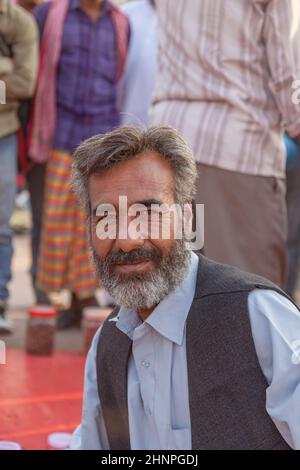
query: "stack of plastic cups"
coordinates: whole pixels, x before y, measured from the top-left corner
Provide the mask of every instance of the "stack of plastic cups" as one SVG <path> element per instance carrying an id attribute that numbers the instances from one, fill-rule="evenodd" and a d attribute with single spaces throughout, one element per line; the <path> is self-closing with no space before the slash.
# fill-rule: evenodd
<path id="1" fill-rule="evenodd" d="M 22 448 L 20 444 L 16 442 L 10 441 L 0 441 L 0 451 L 6 451 L 4 450 L 11 451 L 18 450 L 22 450 Z"/>
<path id="2" fill-rule="evenodd" d="M 48 449 L 51 450 L 65 450 L 69 449 L 71 441 L 72 434 L 64 432 L 56 432 L 58 433 L 53 433 L 49 435 L 47 441 Z"/>

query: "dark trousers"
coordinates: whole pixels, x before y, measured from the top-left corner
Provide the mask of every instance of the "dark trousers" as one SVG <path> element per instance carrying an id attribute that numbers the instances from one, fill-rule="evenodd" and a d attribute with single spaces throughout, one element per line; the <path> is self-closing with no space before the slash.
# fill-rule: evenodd
<path id="1" fill-rule="evenodd" d="M 297 157 L 291 166 L 287 168 L 287 192 L 286 196 L 287 200 L 288 224 L 288 276 L 285 291 L 292 297 L 297 286 L 300 255 L 300 155 Z"/>
<path id="2" fill-rule="evenodd" d="M 244 174 L 207 165 L 197 163 L 198 174 L 196 202 L 204 204 L 204 252 L 206 256 L 218 262 L 235 266 L 245 271 L 254 273 L 270 280 L 281 287 L 285 285 L 286 279 L 287 257 L 286 249 L 287 235 L 287 224 L 285 180 L 272 177 L 268 177 Z"/>
<path id="3" fill-rule="evenodd" d="M 31 274 L 33 283 L 34 286 L 37 272 L 37 266 L 38 260 L 40 239 L 42 226 L 43 211 L 44 195 L 47 163 L 35 163 L 27 174 L 27 182 L 30 198 L 32 213 L 32 236 L 31 240 L 32 258 Z"/>

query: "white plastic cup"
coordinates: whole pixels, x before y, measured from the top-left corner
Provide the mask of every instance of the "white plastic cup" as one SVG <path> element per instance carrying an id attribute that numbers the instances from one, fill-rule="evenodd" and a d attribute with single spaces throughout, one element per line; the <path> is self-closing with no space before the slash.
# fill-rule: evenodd
<path id="1" fill-rule="evenodd" d="M 18 450 L 22 450 L 22 448 L 20 444 L 16 442 L 10 441 L 0 441 L 0 451 L 4 451 L 6 450 L 11 451 Z"/>
<path id="2" fill-rule="evenodd" d="M 48 448 L 51 450 L 61 450 L 68 449 L 70 446 L 72 435 L 72 434 L 64 432 L 56 432 L 58 433 L 53 433 L 48 436 L 47 440 Z"/>

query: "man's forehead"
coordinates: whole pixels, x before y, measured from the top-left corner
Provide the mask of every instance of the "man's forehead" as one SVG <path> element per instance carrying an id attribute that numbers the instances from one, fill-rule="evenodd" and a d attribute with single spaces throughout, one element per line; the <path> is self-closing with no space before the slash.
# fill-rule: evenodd
<path id="1" fill-rule="evenodd" d="M 89 182 L 89 188 L 90 198 L 92 206 L 107 202 L 118 205 L 119 196 L 127 196 L 129 205 L 142 200 L 155 199 L 172 199 L 173 195 L 174 180 L 172 170 L 169 165 L 159 157 L 152 155 L 148 159 L 140 158 L 126 162 L 100 175 L 91 175 Z"/>
<path id="2" fill-rule="evenodd" d="M 130 188 L 125 192 L 121 192 L 116 190 L 106 191 L 102 191 L 100 187 L 98 191 L 91 197 L 91 205 L 93 210 L 100 205 L 105 204 L 111 204 L 117 208 L 121 205 L 125 203 L 129 206 L 135 204 L 142 204 L 148 207 L 152 204 L 161 204 L 165 202 L 172 202 L 173 198 L 173 194 L 166 188 L 160 188 L 158 187 L 154 188 Z"/>
<path id="3" fill-rule="evenodd" d="M 153 188 L 159 189 L 162 185 L 162 183 L 172 186 L 174 179 L 166 175 L 152 173 L 149 170 L 148 174 L 142 173 L 124 173 L 120 171 L 118 174 L 96 175 L 90 175 L 89 182 L 90 191 L 98 191 L 101 187 L 103 191 L 108 192 L 118 190 L 119 188 L 128 191 L 137 191 L 150 190 Z"/>

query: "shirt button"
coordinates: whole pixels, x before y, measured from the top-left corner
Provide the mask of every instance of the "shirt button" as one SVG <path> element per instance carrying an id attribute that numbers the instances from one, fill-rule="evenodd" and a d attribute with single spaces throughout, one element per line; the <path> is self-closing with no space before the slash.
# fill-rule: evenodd
<path id="1" fill-rule="evenodd" d="M 146 406 L 145 410 L 147 415 L 151 416 L 152 414 L 152 412 L 149 406 Z"/>
<path id="2" fill-rule="evenodd" d="M 150 362 L 145 360 L 143 360 L 141 364 L 142 364 L 143 367 L 148 368 L 150 367 Z"/>

